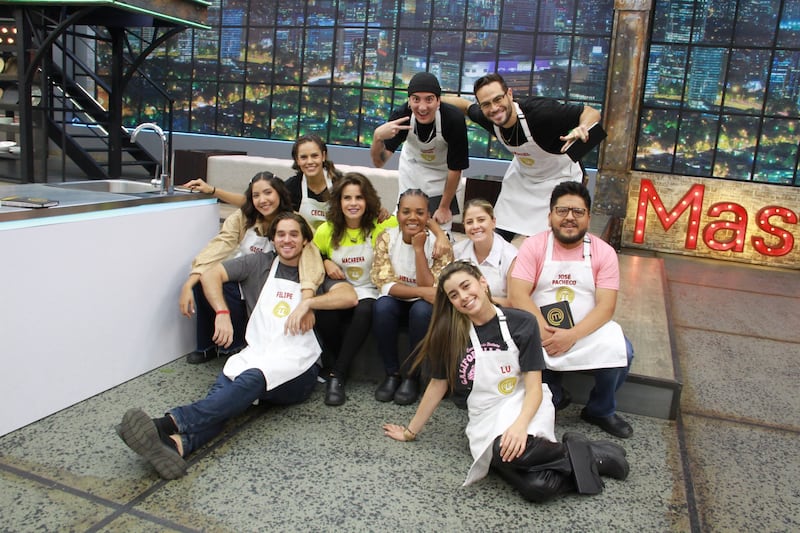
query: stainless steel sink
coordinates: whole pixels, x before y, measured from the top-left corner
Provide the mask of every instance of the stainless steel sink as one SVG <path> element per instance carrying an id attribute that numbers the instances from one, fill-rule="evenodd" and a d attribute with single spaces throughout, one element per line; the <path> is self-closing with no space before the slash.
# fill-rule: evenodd
<path id="1" fill-rule="evenodd" d="M 158 188 L 149 183 L 129 180 L 113 179 L 104 179 L 102 180 L 91 180 L 68 182 L 48 184 L 48 186 L 97 192 L 103 192 L 125 194 L 160 193 Z"/>

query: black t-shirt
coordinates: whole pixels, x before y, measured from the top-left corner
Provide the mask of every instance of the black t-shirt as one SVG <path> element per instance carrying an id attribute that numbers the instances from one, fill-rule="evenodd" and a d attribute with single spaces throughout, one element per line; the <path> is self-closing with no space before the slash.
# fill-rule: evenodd
<path id="1" fill-rule="evenodd" d="M 565 143 L 558 138 L 566 134 L 572 129 L 579 125 L 580 116 L 584 109 L 584 105 L 566 104 L 550 98 L 533 96 L 518 101 L 534 140 L 542 149 L 550 153 L 558 154 Z M 510 128 L 500 128 L 504 141 L 511 146 L 519 146 L 527 140 L 523 129 L 518 122 Z M 468 112 L 469 118 L 494 135 L 494 125 L 483 113 L 477 103 L 470 105 Z"/>
<path id="2" fill-rule="evenodd" d="M 285 184 L 290 194 L 293 210 L 298 212 L 302 199 L 302 173 L 299 173 L 285 180 Z M 311 199 L 322 202 L 328 202 L 330 195 L 328 190 L 323 190 L 321 193 L 317 194 L 307 187 L 307 196 Z"/>
<path id="3" fill-rule="evenodd" d="M 447 144 L 447 166 L 449 170 L 463 170 L 469 168 L 469 159 L 466 124 L 463 112 L 454 106 L 443 102 L 439 105 L 442 123 L 442 135 Z M 384 147 L 391 152 L 395 152 L 406 139 L 411 130 L 402 130 L 394 137 L 384 141 Z M 416 135 L 421 139 L 432 139 L 435 135 L 435 122 L 428 124 L 416 123 Z M 412 112 L 407 102 L 391 113 L 389 121 L 412 116 Z"/>
<path id="4" fill-rule="evenodd" d="M 535 371 L 545 369 L 538 324 L 533 316 L 525 310 L 502 307 L 511 336 L 519 351 L 519 361 L 521 372 Z M 466 354 L 460 358 L 457 367 L 458 374 L 452 395 L 453 400 L 460 408 L 466 408 L 468 396 L 472 389 L 474 377 L 474 351 L 470 341 Z M 503 339 L 498 316 L 483 325 L 474 327 L 483 351 L 507 350 L 507 346 Z M 443 368 L 431 368 L 432 378 L 443 379 L 447 378 Z"/>

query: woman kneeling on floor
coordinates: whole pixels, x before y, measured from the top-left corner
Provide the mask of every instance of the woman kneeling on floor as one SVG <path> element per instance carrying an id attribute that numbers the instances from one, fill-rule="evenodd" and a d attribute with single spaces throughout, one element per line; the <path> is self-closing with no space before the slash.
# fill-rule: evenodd
<path id="1" fill-rule="evenodd" d="M 629 470 L 623 447 L 607 441 L 590 441 L 579 433 L 565 433 L 562 444 L 556 441 L 554 430 L 555 415 L 548 387 L 542 385 L 541 374 L 544 365 L 538 328 L 532 315 L 522 310 L 494 306 L 487 282 L 476 265 L 466 261 L 456 261 L 444 268 L 440 275 L 431 322 L 414 363 L 415 368 L 425 361 L 430 365 L 432 377 L 414 416 L 406 427 L 388 423 L 383 426 L 386 435 L 398 441 L 413 441 L 449 390 L 458 406 L 468 408 L 469 420 L 466 431 L 474 461 L 464 485 L 483 479 L 491 468 L 530 501 L 543 502 L 568 492 L 595 494 L 602 491 L 601 475 L 625 480 Z"/>

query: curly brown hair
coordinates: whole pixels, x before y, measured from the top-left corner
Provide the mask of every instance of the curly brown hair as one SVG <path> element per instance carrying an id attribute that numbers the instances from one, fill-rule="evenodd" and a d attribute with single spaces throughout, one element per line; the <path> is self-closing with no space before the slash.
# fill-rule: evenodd
<path id="1" fill-rule="evenodd" d="M 355 172 L 350 172 L 343 175 L 334 185 L 329 202 L 329 208 L 326 219 L 333 225 L 332 240 L 332 247 L 338 248 L 347 228 L 345 217 L 341 204 L 343 191 L 346 186 L 351 185 L 358 186 L 366 204 L 364 213 L 360 222 L 363 237 L 367 241 L 375 227 L 376 220 L 381 208 L 381 203 L 377 192 L 368 178 L 362 174 Z"/>

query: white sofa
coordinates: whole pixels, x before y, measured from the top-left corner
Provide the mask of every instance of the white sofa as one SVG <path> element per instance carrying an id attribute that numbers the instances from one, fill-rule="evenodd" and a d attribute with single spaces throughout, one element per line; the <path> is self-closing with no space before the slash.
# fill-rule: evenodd
<path id="1" fill-rule="evenodd" d="M 244 192 L 251 178 L 256 174 L 266 170 L 285 180 L 294 175 L 296 171 L 292 169 L 293 160 L 256 156 L 230 155 L 210 156 L 207 161 L 207 182 L 215 187 L 234 192 Z M 357 172 L 366 176 L 374 185 L 384 207 L 392 212 L 399 194 L 398 187 L 398 171 L 382 169 L 371 167 L 336 164 L 336 169 L 343 173 Z M 461 211 L 463 209 L 464 183 L 466 179 L 462 178 L 462 182 L 459 186 L 456 197 Z M 458 222 L 462 219 L 458 214 L 453 221 Z"/>

